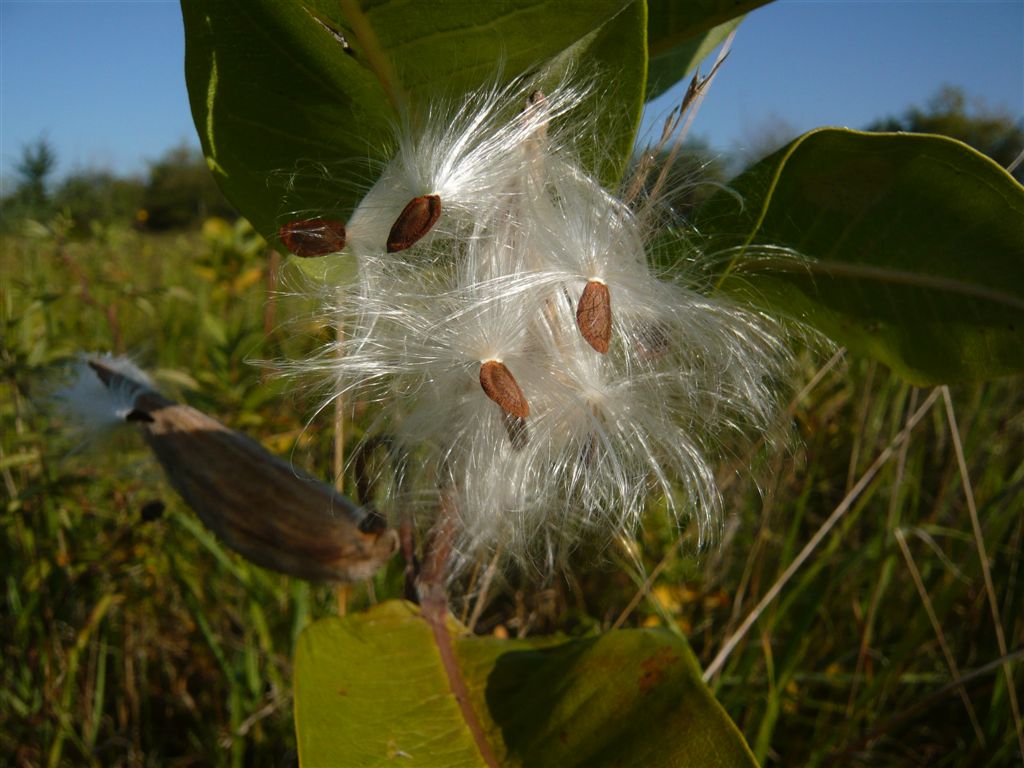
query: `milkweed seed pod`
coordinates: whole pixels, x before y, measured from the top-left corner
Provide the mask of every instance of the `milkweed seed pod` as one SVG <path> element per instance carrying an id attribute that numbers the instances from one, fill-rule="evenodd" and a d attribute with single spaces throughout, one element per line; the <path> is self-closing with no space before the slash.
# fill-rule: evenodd
<path id="1" fill-rule="evenodd" d="M 397 549 L 397 537 L 376 514 L 351 502 L 328 485 L 302 474 L 252 440 L 195 409 L 159 395 L 143 372 L 123 358 L 86 356 L 79 363 L 72 386 L 56 396 L 70 415 L 91 428 L 122 423 L 136 424 L 178 494 L 223 542 L 257 565 L 308 580 L 346 582 L 369 578 Z"/>

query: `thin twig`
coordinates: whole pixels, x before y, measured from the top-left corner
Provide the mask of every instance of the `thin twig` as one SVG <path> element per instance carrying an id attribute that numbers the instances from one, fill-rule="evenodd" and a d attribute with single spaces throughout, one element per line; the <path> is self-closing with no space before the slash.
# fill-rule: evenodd
<path id="1" fill-rule="evenodd" d="M 868 744 L 934 705 L 955 690 L 964 688 L 967 684 L 1000 668 L 1024 659 L 1024 648 L 1018 648 L 1012 652 L 966 672 L 957 679 L 952 681 L 904 711 L 876 724 L 872 729 L 840 752 L 832 754 L 827 762 L 833 763 L 840 762 L 840 758 L 858 751 Z"/>
<path id="2" fill-rule="evenodd" d="M 802 400 L 810 394 L 824 378 L 833 367 L 844 358 L 846 351 L 845 347 L 839 347 L 832 356 L 814 375 L 795 397 L 792 398 L 785 411 L 787 416 L 791 416 L 796 410 Z"/>
<path id="3" fill-rule="evenodd" d="M 343 392 L 338 392 L 334 399 L 333 442 L 333 468 L 334 484 L 339 493 L 344 493 L 345 443 L 345 410 L 346 400 Z M 339 616 L 346 616 L 347 608 L 352 596 L 352 592 L 349 584 L 340 584 L 336 589 L 335 596 Z M 339 319 L 335 328 L 339 357 L 344 356 L 344 329 L 343 320 Z"/>
<path id="4" fill-rule="evenodd" d="M 268 703 L 245 719 L 234 731 L 234 736 L 239 737 L 245 737 L 248 733 L 257 723 L 281 709 L 283 704 L 282 698 L 275 690 Z"/>
<path id="5" fill-rule="evenodd" d="M 702 78 L 699 71 L 695 73 L 679 106 L 673 109 L 664 123 L 662 134 L 655 148 L 644 153 L 631 180 L 623 199 L 628 204 L 638 195 L 653 168 L 655 158 L 672 142 L 672 147 L 649 196 L 651 198 L 657 197 L 677 156 L 700 105 L 718 70 L 728 55 L 735 35 L 734 31 L 727 36 L 720 48 L 719 53 L 708 76 Z"/>
<path id="6" fill-rule="evenodd" d="M 703 78 L 699 78 L 699 73 L 694 77 L 684 101 L 688 103 L 684 110 L 687 114 L 684 122 L 676 133 L 674 142 L 667 158 L 652 188 L 650 197 L 654 198 L 658 196 L 679 153 L 690 128 L 707 92 L 714 80 L 720 67 L 728 56 L 735 36 L 735 30 L 727 36 L 721 47 L 718 55 L 708 75 Z"/>
<path id="7" fill-rule="evenodd" d="M 335 598 L 337 611 L 337 615 L 342 617 L 347 615 L 347 609 L 352 595 L 351 586 L 345 583 L 340 583 L 335 588 Z"/>
<path id="8" fill-rule="evenodd" d="M 489 589 L 495 575 L 496 575 L 502 553 L 500 545 L 496 550 L 492 558 L 487 567 L 481 580 L 480 588 L 467 624 L 467 628 L 470 633 L 474 632 L 477 623 L 486 605 L 486 600 Z"/>
<path id="9" fill-rule="evenodd" d="M 1005 657 L 1008 652 L 997 599 L 972 486 L 969 476 L 953 405 L 948 387 L 942 386 L 942 392 L 953 443 L 972 526 L 973 533 L 985 584 L 987 597 L 992 615 L 998 647 L 1001 655 Z M 1006 663 L 1003 668 L 1007 683 L 1008 693 L 1020 755 L 1024 760 L 1024 730 L 1012 671 Z"/>
<path id="10" fill-rule="evenodd" d="M 468 595 L 473 594 L 477 589 L 477 580 L 481 577 L 482 563 L 478 557 L 473 566 L 465 592 L 467 596 L 463 601 L 463 606 L 459 621 L 463 626 L 467 625 L 471 607 Z"/>
<path id="11" fill-rule="evenodd" d="M 714 80 L 719 69 L 729 54 L 735 34 L 735 30 L 727 36 L 709 73 L 706 77 L 700 78 L 698 73 L 692 81 L 684 102 L 688 102 L 686 118 L 681 127 L 676 133 L 672 147 L 666 160 L 651 191 L 651 197 L 656 198 L 659 194 L 666 181 L 672 166 L 679 153 L 690 128 L 707 92 Z"/>
<path id="12" fill-rule="evenodd" d="M 958 666 L 946 641 L 944 633 L 913 557 L 906 543 L 905 537 L 902 529 L 897 528 L 893 532 L 907 565 L 932 627 L 951 673 L 953 679 L 958 679 L 961 675 Z M 977 739 L 983 747 L 986 743 L 985 738 L 972 703 L 965 690 L 961 687 L 958 692 L 966 709 Z"/>
<path id="13" fill-rule="evenodd" d="M 345 421 L 344 414 L 345 404 L 343 395 L 339 393 L 335 398 L 335 407 L 333 429 L 333 472 L 335 480 L 335 486 L 339 492 L 343 492 L 344 486 L 345 447 Z"/>
<path id="14" fill-rule="evenodd" d="M 661 560 L 651 572 L 644 582 L 640 589 L 638 589 L 631 600 L 621 612 L 611 627 L 612 630 L 619 629 L 639 603 L 643 597 L 648 594 L 652 585 L 660 574 L 674 558 L 675 554 L 678 552 L 680 541 L 678 541 Z"/>
<path id="15" fill-rule="evenodd" d="M 852 717 L 860 680 L 865 667 L 877 613 L 887 580 L 884 575 L 884 570 L 892 567 L 891 556 L 887 556 L 883 568 L 883 576 L 877 579 L 872 595 L 865 621 L 846 710 L 847 718 Z M 896 515 L 899 508 L 900 492 L 905 476 L 906 460 L 910 441 L 905 441 L 900 448 L 897 458 L 895 477 L 890 489 L 890 497 L 886 530 L 894 530 L 896 521 Z M 919 391 L 916 387 L 911 390 L 909 405 L 906 410 L 908 417 L 916 408 Z"/>
<path id="16" fill-rule="evenodd" d="M 335 486 L 339 492 L 344 492 L 345 446 L 345 419 L 346 399 L 343 392 L 338 392 L 334 398 L 333 449 L 333 470 Z M 339 319 L 335 328 L 339 358 L 344 356 L 344 322 Z"/>
<path id="17" fill-rule="evenodd" d="M 906 426 L 880 454 L 855 485 L 751 612 L 740 627 L 726 642 L 702 675 L 705 683 L 717 674 L 735 648 L 768 606 L 773 602 L 787 582 L 799 569 L 850 508 L 855 500 L 872 481 L 876 475 L 931 407 L 940 394 L 936 388 L 916 412 Z"/>
<path id="18" fill-rule="evenodd" d="M 1006 168 L 1007 172 L 1012 174 L 1024 161 L 1024 150 L 1022 150 L 1015 158 Z"/>
<path id="19" fill-rule="evenodd" d="M 0 445 L 0 465 L 2 465 L 2 471 L 1 471 L 9 499 L 13 501 L 18 495 L 18 490 L 9 468 L 6 463 L 6 457 L 4 453 L 2 445 Z"/>

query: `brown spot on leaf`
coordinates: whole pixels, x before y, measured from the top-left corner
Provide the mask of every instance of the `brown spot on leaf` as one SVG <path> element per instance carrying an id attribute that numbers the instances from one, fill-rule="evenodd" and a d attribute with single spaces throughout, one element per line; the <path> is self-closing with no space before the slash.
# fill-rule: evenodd
<path id="1" fill-rule="evenodd" d="M 415 198 L 408 203 L 398 217 L 392 227 L 388 236 L 386 247 L 387 253 L 395 253 L 409 248 L 429 232 L 441 214 L 441 201 L 439 195 L 424 195 Z"/>
<path id="2" fill-rule="evenodd" d="M 662 647 L 650 657 L 641 663 L 641 675 L 639 681 L 639 689 L 641 693 L 645 694 L 660 684 L 665 677 L 666 673 L 674 664 L 678 662 L 680 657 L 668 647 Z"/>
<path id="3" fill-rule="evenodd" d="M 581 296 L 577 306 L 576 317 L 578 327 L 584 339 L 597 351 L 603 354 L 607 353 L 611 336 L 611 316 L 610 293 L 606 284 L 597 280 L 589 280 Z"/>
<path id="4" fill-rule="evenodd" d="M 504 363 L 494 360 L 488 360 L 481 365 L 479 375 L 480 384 L 487 396 L 500 406 L 505 413 L 511 416 L 524 419 L 529 415 L 529 405 L 523 393 L 511 372 Z"/>
<path id="5" fill-rule="evenodd" d="M 324 219 L 309 219 L 291 222 L 281 227 L 278 234 L 283 245 L 293 254 L 300 257 L 315 257 L 338 252 L 344 249 L 346 242 L 345 226 L 342 222 Z"/>

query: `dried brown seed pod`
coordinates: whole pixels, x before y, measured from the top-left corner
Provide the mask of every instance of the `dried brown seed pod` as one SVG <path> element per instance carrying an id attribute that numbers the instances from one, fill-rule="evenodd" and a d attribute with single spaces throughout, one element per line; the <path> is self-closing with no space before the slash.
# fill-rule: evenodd
<path id="1" fill-rule="evenodd" d="M 608 352 L 612 328 L 611 317 L 610 293 L 607 285 L 602 281 L 591 279 L 587 284 L 581 296 L 577 306 L 576 317 L 578 327 L 584 339 L 597 351 L 603 354 Z"/>
<path id="2" fill-rule="evenodd" d="M 374 512 L 352 502 L 329 485 L 297 472 L 292 465 L 274 456 L 256 442 L 195 409 L 173 401 L 114 370 L 98 359 L 88 363 L 108 388 L 130 387 L 135 392 L 132 405 L 139 427 L 174 488 L 201 519 L 226 544 L 257 565 L 308 580 L 346 582 L 367 579 L 397 550 L 397 534 Z"/>
<path id="3" fill-rule="evenodd" d="M 283 245 L 293 254 L 300 257 L 315 257 L 338 252 L 344 249 L 346 242 L 345 226 L 342 222 L 324 219 L 309 219 L 290 222 L 279 228 L 278 235 Z"/>
<path id="4" fill-rule="evenodd" d="M 386 247 L 387 253 L 395 253 L 409 248 L 429 232 L 440 216 L 441 212 L 441 198 L 437 195 L 424 195 L 415 198 L 408 203 L 398 217 L 392 227 L 388 236 Z"/>
<path id="5" fill-rule="evenodd" d="M 505 413 L 524 420 L 529 414 L 529 405 L 523 393 L 511 372 L 502 362 L 495 360 L 488 360 L 481 365 L 479 375 L 480 384 L 487 396 L 500 406 Z"/>

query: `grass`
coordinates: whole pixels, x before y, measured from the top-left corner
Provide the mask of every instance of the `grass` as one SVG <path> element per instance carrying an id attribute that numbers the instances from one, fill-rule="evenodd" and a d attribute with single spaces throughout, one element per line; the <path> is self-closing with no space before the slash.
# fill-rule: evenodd
<path id="1" fill-rule="evenodd" d="M 320 477 L 332 476 L 331 416 L 305 423 L 317 403 L 246 361 L 298 355 L 325 338 L 302 303 L 267 298 L 279 270 L 263 244 L 246 229 L 212 221 L 199 233 L 155 237 L 114 229 L 71 240 L 60 223 L 3 241 L 0 257 L 0 482 L 5 490 L 0 558 L 3 582 L 0 753 L 16 766 L 287 765 L 294 759 L 290 703 L 290 654 L 296 635 L 310 620 L 338 610 L 334 591 L 265 572 L 222 548 L 175 496 L 139 440 L 129 433 L 83 450 L 40 406 L 45 383 L 78 350 L 132 351 L 168 393 L 252 435 Z M 833 528 L 717 667 L 709 683 L 765 765 L 1015 765 L 1020 761 L 1010 694 L 991 608 L 995 599 L 1017 688 L 1024 688 L 1020 649 L 1024 641 L 1024 393 L 1017 379 L 953 388 L 949 398 L 959 431 L 954 432 L 943 392 L 857 495 L 846 498 L 932 392 L 911 388 L 872 363 L 836 357 L 811 389 L 791 405 L 795 437 L 784 450 L 738 457 L 721 471 L 731 513 L 724 542 L 697 557 L 691 540 L 653 516 L 640 541 L 595 563 L 581 557 L 567 578 L 539 588 L 525 580 L 494 578 L 486 606 L 464 605 L 479 632 L 587 631 L 595 627 L 665 625 L 686 636 L 707 667 L 835 509 L 847 501 Z M 396 594 L 388 573 L 373 586 L 354 589 L 353 607 Z M 825 360 L 808 360 L 801 374 L 810 382 Z M 992 570 L 989 589 L 979 557 L 980 540 Z M 976 506 L 981 539 L 974 530 L 967 488 Z M 967 483 L 956 451 L 961 440 Z M 629 563 L 641 551 L 643 571 Z"/>

